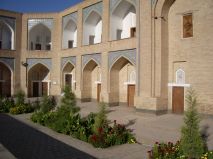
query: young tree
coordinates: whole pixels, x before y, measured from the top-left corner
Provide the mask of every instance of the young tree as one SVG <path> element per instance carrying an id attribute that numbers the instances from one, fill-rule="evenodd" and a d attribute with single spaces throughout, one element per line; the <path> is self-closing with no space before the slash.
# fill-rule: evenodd
<path id="1" fill-rule="evenodd" d="M 16 94 L 15 96 L 16 98 L 16 105 L 19 106 L 26 104 L 25 103 L 25 92 L 23 90 L 19 90 Z"/>
<path id="2" fill-rule="evenodd" d="M 62 99 L 61 100 L 61 108 L 66 110 L 72 113 L 73 114 L 77 113 L 78 111 L 79 113 L 80 108 L 76 106 L 76 101 L 75 94 L 71 92 L 71 90 L 69 86 L 65 86 L 64 91 L 64 95 Z"/>
<path id="3" fill-rule="evenodd" d="M 191 159 L 194 158 L 200 158 L 201 156 L 204 152 L 204 146 L 199 129 L 200 118 L 196 108 L 198 104 L 197 101 L 197 97 L 194 90 L 192 89 L 190 89 L 186 98 L 186 100 L 188 108 L 187 112 L 185 113 L 184 122 L 184 126 L 182 127 L 181 134 L 181 143 L 180 147 L 183 153 Z"/>
<path id="4" fill-rule="evenodd" d="M 106 107 L 105 103 L 101 102 L 99 106 L 100 108 L 99 112 L 98 113 L 95 118 L 95 122 L 93 126 L 93 132 L 96 134 L 98 134 L 98 131 L 99 129 L 104 127 L 107 123 L 106 108 Z"/>

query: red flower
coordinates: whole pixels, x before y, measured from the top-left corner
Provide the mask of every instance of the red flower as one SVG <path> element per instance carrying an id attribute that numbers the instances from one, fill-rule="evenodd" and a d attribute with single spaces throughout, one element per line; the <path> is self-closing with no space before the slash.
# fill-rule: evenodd
<path id="1" fill-rule="evenodd" d="M 95 134 L 91 136 L 91 138 L 93 141 L 97 141 L 97 136 Z"/>
<path id="2" fill-rule="evenodd" d="M 98 127 L 98 132 L 101 134 L 103 132 L 103 128 L 101 126 L 99 129 Z"/>

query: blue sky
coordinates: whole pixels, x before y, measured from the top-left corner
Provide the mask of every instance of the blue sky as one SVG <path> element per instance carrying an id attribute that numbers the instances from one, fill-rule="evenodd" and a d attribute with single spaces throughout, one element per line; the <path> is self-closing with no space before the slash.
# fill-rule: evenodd
<path id="1" fill-rule="evenodd" d="M 56 12 L 61 11 L 67 8 L 83 1 L 84 0 L 0 0 L 0 9 L 10 10 L 15 11 L 27 13 L 25 12 Z"/>

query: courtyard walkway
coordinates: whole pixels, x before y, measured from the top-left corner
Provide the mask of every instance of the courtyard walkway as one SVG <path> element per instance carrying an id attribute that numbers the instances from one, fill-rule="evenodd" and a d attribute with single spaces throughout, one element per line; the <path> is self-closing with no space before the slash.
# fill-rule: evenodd
<path id="1" fill-rule="evenodd" d="M 22 115 L 10 116 L 2 114 L 0 116 L 0 143 L 17 158 L 29 158 L 27 159 L 35 158 L 44 159 L 48 158 L 67 159 L 65 158 L 74 159 L 88 159 L 92 158 L 109 159 L 143 159 L 147 158 L 147 152 L 156 141 L 162 141 L 166 142 L 171 141 L 176 142 L 180 136 L 180 130 L 183 123 L 183 116 L 179 115 L 168 114 L 157 116 L 152 114 L 140 113 L 136 112 L 135 109 L 123 106 L 119 106 L 117 107 L 113 107 L 107 108 L 108 114 L 108 119 L 112 121 L 117 119 L 117 123 L 121 123 L 126 125 L 133 130 L 139 143 L 137 144 L 127 144 L 113 147 L 106 149 L 98 149 L 94 148 L 89 144 L 62 134 L 58 134 L 50 129 L 34 123 L 30 121 L 30 114 Z M 213 118 L 204 117 L 200 126 L 204 128 L 209 135 L 208 140 L 209 149 L 213 149 Z M 91 112 L 97 112 L 98 108 L 97 103 L 81 103 L 77 104 L 81 107 L 81 115 L 83 116 L 87 115 Z M 0 159 L 2 154 L 0 148 Z"/>

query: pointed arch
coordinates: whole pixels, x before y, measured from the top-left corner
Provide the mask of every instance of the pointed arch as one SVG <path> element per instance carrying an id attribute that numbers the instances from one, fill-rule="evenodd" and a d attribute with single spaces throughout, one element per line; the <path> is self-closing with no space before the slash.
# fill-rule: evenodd
<path id="1" fill-rule="evenodd" d="M 99 70 L 100 66 L 99 65 L 95 60 L 91 58 L 85 65 L 83 68 L 83 84 L 82 97 L 82 101 L 85 102 L 89 102 L 94 99 L 95 100 L 97 100 L 97 83 L 96 83 L 100 78 Z"/>
<path id="2" fill-rule="evenodd" d="M 92 68 L 98 66 L 99 66 L 99 63 L 93 58 L 92 58 L 83 66 L 83 70 L 85 70 L 85 68 L 90 67 L 88 68 Z M 93 66 L 94 67 L 92 67 L 92 66 Z"/>
<path id="3" fill-rule="evenodd" d="M 62 85 L 62 92 L 65 86 L 69 86 L 71 89 L 72 90 L 76 89 L 72 87 L 74 86 L 73 85 L 75 80 L 75 66 L 69 61 L 67 61 L 63 67 L 62 70 L 62 78 L 61 76 L 62 83 L 61 81 Z"/>
<path id="4" fill-rule="evenodd" d="M 64 24 L 63 33 L 62 47 L 63 49 L 72 48 L 77 46 L 77 25 L 75 21 L 73 19 L 69 19 L 65 25 Z"/>
<path id="5" fill-rule="evenodd" d="M 14 44 L 15 38 L 15 32 L 13 28 L 6 22 L 4 20 L 0 20 L 0 30 L 1 28 L 0 32 L 2 32 L 1 35 L 0 40 L 2 40 L 2 49 L 9 49 L 14 50 L 15 48 L 15 42 Z M 10 34 L 6 32 L 7 31 L 2 29 L 4 29 L 4 25 L 6 30 L 7 28 L 10 32 Z M 5 36 L 2 35 L 5 34 Z"/>
<path id="6" fill-rule="evenodd" d="M 35 63 L 30 69 L 29 67 L 28 74 L 28 96 L 31 97 L 40 97 L 44 95 L 49 95 L 50 93 L 50 71 L 48 67 L 44 64 L 40 63 Z"/>
<path id="7" fill-rule="evenodd" d="M 121 103 L 125 103 L 129 105 L 128 101 L 128 84 L 130 84 L 129 77 L 131 72 L 134 71 L 135 71 L 135 67 L 133 63 L 129 62 L 131 61 L 129 60 L 123 56 L 120 56 L 112 65 L 109 71 L 110 71 L 110 91 L 109 95 L 110 101 L 110 105 L 114 106 L 119 105 L 121 105 Z M 134 85 L 136 84 L 134 83 L 130 83 Z M 134 98 L 134 95 L 133 96 Z"/>
<path id="8" fill-rule="evenodd" d="M 137 36 L 136 35 L 136 7 L 134 3 L 130 1 L 126 0 L 120 0 L 118 4 L 117 2 L 116 4 L 112 10 L 110 16 L 110 34 L 111 40 L 118 40 L 128 38 Z"/>
<path id="9" fill-rule="evenodd" d="M 12 76 L 13 78 L 13 73 L 11 69 L 8 65 L 1 61 L 0 62 L 0 97 L 3 96 L 10 97 L 12 93 L 13 89 L 12 85 L 13 81 L 12 78 L 13 80 Z"/>
<path id="10" fill-rule="evenodd" d="M 99 13 L 94 10 L 91 10 L 87 16 L 86 18 L 85 16 L 84 23 L 84 28 L 83 28 L 84 30 L 83 35 L 84 33 L 83 40 L 83 44 L 86 45 L 99 43 L 101 42 L 102 30 L 102 17 Z"/>
<path id="11" fill-rule="evenodd" d="M 29 41 L 28 48 L 31 50 L 50 50 L 51 48 L 51 29 L 49 27 L 42 23 L 39 23 L 35 25 L 29 30 Z"/>

